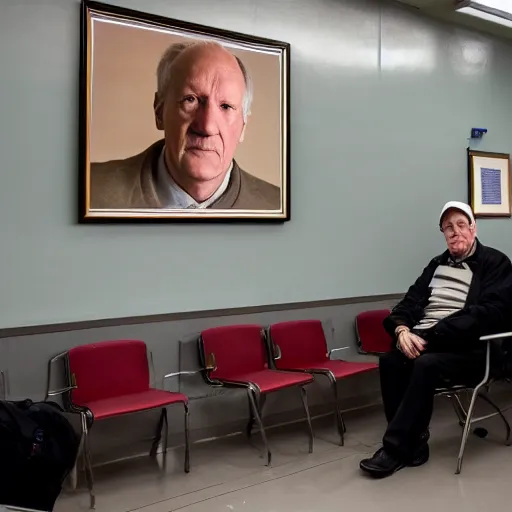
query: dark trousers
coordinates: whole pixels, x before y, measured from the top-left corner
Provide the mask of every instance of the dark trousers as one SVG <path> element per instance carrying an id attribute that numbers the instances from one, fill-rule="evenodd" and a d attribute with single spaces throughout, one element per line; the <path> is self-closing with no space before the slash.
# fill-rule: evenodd
<path id="1" fill-rule="evenodd" d="M 421 443 L 421 437 L 428 429 L 432 414 L 435 390 L 446 385 L 447 380 L 452 384 L 475 385 L 483 378 L 485 370 L 485 356 L 483 352 L 453 353 L 424 353 L 412 361 L 396 349 L 380 357 L 379 363 L 382 394 L 388 426 L 383 439 L 383 445 L 387 452 L 402 460 L 410 460 Z"/>

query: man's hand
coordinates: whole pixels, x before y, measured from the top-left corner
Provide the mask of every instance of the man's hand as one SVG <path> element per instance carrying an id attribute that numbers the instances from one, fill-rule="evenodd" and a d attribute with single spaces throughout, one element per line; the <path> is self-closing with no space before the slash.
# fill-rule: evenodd
<path id="1" fill-rule="evenodd" d="M 425 340 L 418 336 L 410 332 L 410 330 L 406 327 L 400 326 L 396 331 L 398 339 L 397 347 L 410 359 L 415 359 L 424 351 L 426 344 Z"/>

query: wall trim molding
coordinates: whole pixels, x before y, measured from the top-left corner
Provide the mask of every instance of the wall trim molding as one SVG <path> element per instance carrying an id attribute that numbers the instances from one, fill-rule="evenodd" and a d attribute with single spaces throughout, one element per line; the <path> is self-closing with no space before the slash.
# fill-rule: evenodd
<path id="1" fill-rule="evenodd" d="M 190 320 L 192 319 L 243 315 L 314 308 L 333 307 L 354 304 L 384 301 L 396 301 L 402 298 L 404 294 L 384 294 L 378 295 L 342 298 L 303 302 L 264 305 L 185 312 L 101 319 L 72 322 L 5 328 L 0 328 L 0 338 L 27 336 L 90 329 L 140 324 Z"/>

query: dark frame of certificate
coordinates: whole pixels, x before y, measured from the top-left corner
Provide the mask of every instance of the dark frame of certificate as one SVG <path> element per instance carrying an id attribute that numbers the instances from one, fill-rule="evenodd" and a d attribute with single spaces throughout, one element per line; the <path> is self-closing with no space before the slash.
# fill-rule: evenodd
<path id="1" fill-rule="evenodd" d="M 468 160 L 468 184 L 469 202 L 476 218 L 511 218 L 511 190 L 510 155 L 505 153 L 499 153 L 479 151 L 475 151 L 467 148 Z M 489 180 L 494 175 L 494 183 L 486 183 L 485 175 L 487 174 Z M 492 197 L 488 194 L 492 195 L 496 194 L 500 197 Z M 486 185 L 490 188 L 487 192 Z M 498 182 L 495 181 L 499 175 Z M 495 184 L 495 189 L 491 188 Z"/>
<path id="2" fill-rule="evenodd" d="M 289 43 L 192 23 L 106 4 L 92 0 L 81 0 L 80 56 L 79 175 L 78 198 L 78 222 L 83 223 L 239 222 L 250 223 L 282 223 L 290 220 L 290 49 Z M 98 112 L 107 112 L 106 119 L 116 119 L 116 113 L 130 109 L 130 96 L 147 98 L 148 110 L 154 125 L 153 99 L 156 86 L 155 69 L 138 77 L 138 87 L 134 87 L 135 80 L 116 82 L 115 77 L 100 81 L 101 73 L 94 67 L 107 47 L 117 61 L 126 63 L 127 70 L 133 62 L 129 55 L 136 47 L 140 53 L 146 51 L 146 61 L 153 62 L 153 46 L 147 44 L 142 51 L 141 40 L 148 41 L 148 34 L 164 34 L 172 42 L 186 43 L 199 40 L 214 41 L 229 49 L 234 55 L 243 52 L 241 60 L 267 55 L 276 65 L 263 69 L 259 63 L 251 72 L 254 83 L 254 103 L 250 126 L 265 126 L 255 121 L 262 118 L 260 104 L 268 105 L 269 91 L 258 86 L 268 74 L 279 86 L 270 89 L 276 108 L 272 107 L 277 135 L 268 145 L 266 139 L 253 134 L 267 133 L 269 129 L 257 128 L 248 129 L 243 146 L 251 150 L 247 169 L 243 163 L 245 178 L 266 183 L 250 207 L 212 207 L 188 209 L 169 208 L 143 201 L 131 201 L 131 194 L 126 194 L 126 201 L 110 201 L 111 204 L 95 206 L 94 198 L 98 196 L 98 191 L 116 199 L 122 189 L 106 175 L 108 184 L 93 185 L 93 176 L 100 175 L 92 171 L 103 166 L 104 160 L 95 161 L 91 151 L 94 141 L 102 138 L 97 126 L 105 126 L 98 120 Z M 106 107 L 102 110 L 94 104 L 106 84 L 124 91 L 118 98 L 128 98 L 123 108 Z M 113 164 L 120 161 L 120 166 L 133 155 L 137 156 L 150 142 L 142 142 L 146 132 L 138 135 L 129 155 L 101 156 Z M 275 153 L 270 167 L 277 169 L 278 183 L 270 182 L 262 176 L 259 155 Z M 132 33 L 132 43 L 129 47 L 121 45 L 112 26 Z M 151 94 L 146 96 L 139 93 L 140 83 L 151 83 Z M 110 27 L 109 36 L 101 39 L 99 27 Z M 278 197 L 276 207 L 266 206 L 275 202 L 276 188 Z M 117 127 L 122 126 L 123 121 L 118 118 Z M 153 141 L 163 140 L 163 134 Z"/>

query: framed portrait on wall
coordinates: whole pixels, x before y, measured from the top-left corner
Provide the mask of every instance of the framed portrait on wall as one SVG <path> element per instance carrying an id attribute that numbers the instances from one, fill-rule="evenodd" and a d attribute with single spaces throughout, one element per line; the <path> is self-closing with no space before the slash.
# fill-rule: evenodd
<path id="1" fill-rule="evenodd" d="M 470 203 L 476 218 L 495 217 L 511 217 L 511 197 L 510 174 L 510 155 L 502 153 L 493 153 L 478 151 L 468 150 L 469 196 Z"/>
<path id="2" fill-rule="evenodd" d="M 290 136 L 289 132 L 290 48 L 288 43 L 237 33 L 157 16 L 86 0 L 82 0 L 81 29 L 79 222 L 190 221 L 287 221 L 290 217 Z"/>

